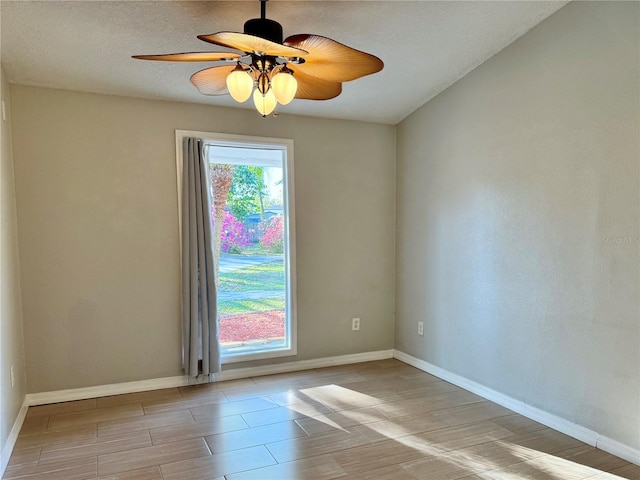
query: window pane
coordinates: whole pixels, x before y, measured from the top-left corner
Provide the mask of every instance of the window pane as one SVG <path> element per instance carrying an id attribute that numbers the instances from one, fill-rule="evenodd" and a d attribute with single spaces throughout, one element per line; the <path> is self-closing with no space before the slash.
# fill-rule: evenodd
<path id="1" fill-rule="evenodd" d="M 286 260 L 285 217 L 286 211 L 284 190 L 286 186 L 284 175 L 282 151 L 216 146 L 209 149 L 210 171 L 212 190 L 212 217 L 216 254 L 218 261 L 218 296 L 219 336 L 224 355 L 261 352 L 289 347 L 288 333 Z"/>

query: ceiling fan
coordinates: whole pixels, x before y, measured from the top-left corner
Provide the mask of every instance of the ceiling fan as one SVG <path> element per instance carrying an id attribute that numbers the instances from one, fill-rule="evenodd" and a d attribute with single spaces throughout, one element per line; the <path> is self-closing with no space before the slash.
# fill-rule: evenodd
<path id="1" fill-rule="evenodd" d="M 215 66 L 201 70 L 192 75 L 190 80 L 203 95 L 223 95 L 229 93 L 236 102 L 244 103 L 252 94 L 256 108 L 263 117 L 273 112 L 278 103 L 285 105 L 295 99 L 325 100 L 337 97 L 342 91 L 342 83 L 381 71 L 384 63 L 375 56 L 349 47 L 329 38 L 312 34 L 297 34 L 283 39 L 283 30 L 281 24 L 266 17 L 266 0 L 261 0 L 261 17 L 245 21 L 243 33 L 224 31 L 207 35 L 199 35 L 198 39 L 217 45 L 237 50 L 243 53 L 223 52 L 195 52 L 152 55 L 134 55 L 135 59 L 186 62 L 205 62 L 216 61 L 234 64 Z"/>

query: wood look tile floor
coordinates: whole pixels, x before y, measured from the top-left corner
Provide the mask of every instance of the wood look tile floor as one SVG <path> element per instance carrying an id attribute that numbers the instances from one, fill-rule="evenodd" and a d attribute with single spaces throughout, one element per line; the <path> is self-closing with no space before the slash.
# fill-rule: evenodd
<path id="1" fill-rule="evenodd" d="M 44 480 L 284 480 L 291 479 L 328 480 L 332 479 L 377 480 L 480 480 L 533 479 L 574 480 L 640 479 L 640 467 L 564 435 L 396 360 L 386 360 L 315 370 L 34 407 L 30 408 L 3 479 Z"/>

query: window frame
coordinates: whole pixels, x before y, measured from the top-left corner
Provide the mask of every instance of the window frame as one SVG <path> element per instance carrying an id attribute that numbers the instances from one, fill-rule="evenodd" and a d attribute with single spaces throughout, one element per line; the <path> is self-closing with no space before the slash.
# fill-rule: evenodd
<path id="1" fill-rule="evenodd" d="M 224 146 L 238 146 L 261 149 L 275 149 L 283 151 L 283 176 L 285 180 L 283 213 L 285 218 L 285 275 L 286 287 L 285 291 L 286 323 L 287 342 L 284 348 L 276 348 L 253 352 L 248 348 L 246 353 L 221 354 L 221 363 L 225 364 L 280 357 L 297 355 L 297 305 L 296 282 L 295 198 L 294 177 L 294 143 L 292 139 L 250 136 L 209 132 L 182 130 L 176 130 L 176 164 L 179 250 L 180 268 L 182 267 L 182 200 L 183 158 L 182 146 L 184 137 L 194 137 L 202 139 L 205 144 L 212 144 Z"/>

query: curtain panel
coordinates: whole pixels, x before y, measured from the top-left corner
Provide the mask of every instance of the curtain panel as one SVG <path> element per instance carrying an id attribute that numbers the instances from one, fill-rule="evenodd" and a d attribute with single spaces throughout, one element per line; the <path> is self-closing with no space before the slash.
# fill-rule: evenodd
<path id="1" fill-rule="evenodd" d="M 197 138 L 184 138 L 183 143 L 182 235 L 182 315 L 183 337 L 183 370 L 188 376 L 209 375 L 220 372 L 220 348 L 218 336 L 217 303 L 213 255 L 211 212 L 211 198 L 207 181 L 209 168 L 204 152 L 204 142 Z"/>

